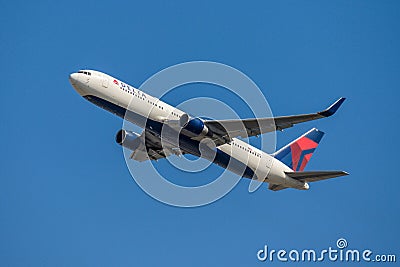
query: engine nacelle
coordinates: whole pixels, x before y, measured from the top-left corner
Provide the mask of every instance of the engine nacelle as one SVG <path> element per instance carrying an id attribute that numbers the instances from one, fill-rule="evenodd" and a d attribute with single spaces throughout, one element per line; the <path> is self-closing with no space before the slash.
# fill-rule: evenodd
<path id="1" fill-rule="evenodd" d="M 141 136 L 140 135 L 134 132 L 123 130 L 125 129 L 121 129 L 121 130 L 117 132 L 116 137 L 116 142 L 120 145 L 133 151 L 137 149 L 141 144 L 141 140 L 137 139 Z"/>
<path id="2" fill-rule="evenodd" d="M 204 123 L 202 119 L 198 118 L 190 118 L 188 114 L 184 113 L 181 117 L 179 121 L 179 124 L 181 128 L 189 132 L 195 136 L 200 136 L 198 135 L 205 136 L 212 136 L 212 133 Z"/>

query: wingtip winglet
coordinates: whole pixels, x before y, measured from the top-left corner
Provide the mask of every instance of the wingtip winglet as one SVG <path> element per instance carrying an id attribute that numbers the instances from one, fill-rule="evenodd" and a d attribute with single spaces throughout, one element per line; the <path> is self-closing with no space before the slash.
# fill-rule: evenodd
<path id="1" fill-rule="evenodd" d="M 319 112 L 319 114 L 325 117 L 327 117 L 331 116 L 336 113 L 336 112 L 345 100 L 347 98 L 341 97 L 328 108 L 325 110 L 321 112 Z"/>

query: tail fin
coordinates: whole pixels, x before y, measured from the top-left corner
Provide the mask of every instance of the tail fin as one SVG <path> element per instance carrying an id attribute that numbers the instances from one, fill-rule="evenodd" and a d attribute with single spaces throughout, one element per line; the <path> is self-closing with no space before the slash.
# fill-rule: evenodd
<path id="1" fill-rule="evenodd" d="M 314 128 L 309 131 L 303 135 L 274 153 L 273 156 L 288 166 L 294 171 L 303 171 L 305 167 L 309 161 L 313 153 L 318 145 L 324 134 L 325 133 Z"/>

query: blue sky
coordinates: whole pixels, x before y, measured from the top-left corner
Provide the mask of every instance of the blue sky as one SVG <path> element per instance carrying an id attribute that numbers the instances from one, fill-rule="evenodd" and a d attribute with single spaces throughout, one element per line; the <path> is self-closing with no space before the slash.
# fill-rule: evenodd
<path id="1" fill-rule="evenodd" d="M 158 1 L 5 1 L 0 19 L 1 122 L 0 231 L 0 266 L 13 266 L 258 266 L 269 264 L 257 262 L 256 252 L 266 244 L 273 248 L 324 248 L 334 245 L 338 237 L 346 237 L 350 247 L 362 249 L 368 248 L 378 253 L 395 253 L 399 251 L 399 179 L 397 171 L 400 68 L 400 5 L 398 1 L 263 1 L 257 3 L 235 4 L 230 1 L 191 3 L 184 1 L 169 3 Z M 251 194 L 247 193 L 248 181 L 244 180 L 226 197 L 208 206 L 190 209 L 171 207 L 151 199 L 133 181 L 125 164 L 121 148 L 114 141 L 114 135 L 122 126 L 121 120 L 80 98 L 68 83 L 68 74 L 82 68 L 91 68 L 109 73 L 137 87 L 156 72 L 174 64 L 195 60 L 208 60 L 224 63 L 239 69 L 256 82 L 266 96 L 275 116 L 317 111 L 342 95 L 348 99 L 334 117 L 297 126 L 277 135 L 280 147 L 314 126 L 327 133 L 306 169 L 342 169 L 350 172 L 351 176 L 314 184 L 308 192 L 289 190 L 274 192 L 264 189 Z M 190 97 L 197 88 L 189 85 L 186 96 Z"/>

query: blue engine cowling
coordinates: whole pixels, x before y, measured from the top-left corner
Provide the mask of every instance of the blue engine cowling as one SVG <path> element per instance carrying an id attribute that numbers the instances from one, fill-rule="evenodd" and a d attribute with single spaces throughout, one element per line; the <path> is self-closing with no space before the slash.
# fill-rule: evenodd
<path id="1" fill-rule="evenodd" d="M 198 135 L 211 136 L 211 131 L 209 131 L 208 127 L 204 124 L 203 120 L 199 118 L 190 118 L 188 114 L 183 114 L 180 119 L 179 123 L 183 130 L 185 130 L 189 132 L 193 135 L 198 136 Z"/>
<path id="2" fill-rule="evenodd" d="M 134 132 L 123 130 L 125 129 L 121 129 L 121 130 L 117 132 L 116 137 L 116 142 L 120 145 L 133 151 L 137 149 L 141 144 L 142 142 L 139 137 L 140 137 L 140 135 Z"/>

